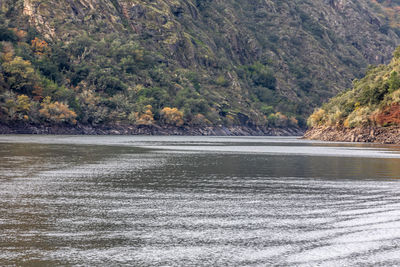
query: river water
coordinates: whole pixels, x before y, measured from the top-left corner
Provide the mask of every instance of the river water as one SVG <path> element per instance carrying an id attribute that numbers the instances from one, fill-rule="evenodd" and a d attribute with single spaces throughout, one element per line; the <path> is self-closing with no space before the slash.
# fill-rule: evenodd
<path id="1" fill-rule="evenodd" d="M 296 266 L 400 265 L 400 147 L 392 146 L 313 142 L 290 138 L 262 137 L 221 137 L 33 136 L 0 136 L 0 266 L 14 265 L 35 266 L 74 265 L 89 266 Z"/>

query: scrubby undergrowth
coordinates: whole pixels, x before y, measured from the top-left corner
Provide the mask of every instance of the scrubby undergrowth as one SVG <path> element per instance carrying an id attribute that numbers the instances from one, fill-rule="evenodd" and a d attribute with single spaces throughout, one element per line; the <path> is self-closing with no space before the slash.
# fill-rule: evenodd
<path id="1" fill-rule="evenodd" d="M 379 63 L 387 61 L 388 56 L 400 40 L 389 20 L 381 17 L 383 11 L 377 2 L 375 11 L 367 1 L 264 0 L 248 1 L 229 0 L 225 1 L 171 0 L 150 1 L 134 0 L 16 0 L 0 0 L 0 123 L 10 125 L 16 122 L 40 125 L 89 125 L 95 127 L 103 125 L 155 125 L 173 127 L 244 126 L 248 127 L 305 128 L 305 119 L 312 109 L 347 86 L 354 77 L 360 77 L 368 63 Z"/>
<path id="2" fill-rule="evenodd" d="M 309 117 L 308 122 L 309 126 L 314 128 L 319 127 L 329 127 L 346 128 L 367 127 L 399 125 L 400 123 L 400 47 L 395 52 L 391 63 L 387 65 L 381 65 L 374 67 L 370 67 L 365 77 L 360 80 L 354 80 L 352 89 L 342 93 L 335 97 L 318 109 Z"/>

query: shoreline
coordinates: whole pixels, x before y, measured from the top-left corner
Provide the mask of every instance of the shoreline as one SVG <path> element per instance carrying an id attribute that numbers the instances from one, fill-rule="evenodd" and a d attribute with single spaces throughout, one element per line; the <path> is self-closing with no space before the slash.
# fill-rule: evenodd
<path id="1" fill-rule="evenodd" d="M 53 135 L 162 135 L 166 136 L 171 135 L 180 136 L 178 135 L 199 136 L 302 136 L 305 131 L 298 128 L 278 128 L 260 127 L 256 126 L 252 127 L 248 126 L 215 126 L 193 127 L 186 126 L 180 127 L 165 126 L 163 127 L 156 125 L 142 125 L 138 126 L 130 125 L 103 125 L 96 127 L 79 124 L 73 126 L 69 125 L 42 125 L 22 124 L 12 124 L 10 125 L 0 124 L 0 135 L 11 134 L 24 134 Z"/>
<path id="2" fill-rule="evenodd" d="M 351 129 L 346 128 L 328 127 L 318 127 L 310 129 L 305 133 L 303 137 L 304 139 L 326 141 L 347 142 L 371 143 L 386 144 L 400 144 L 400 126 L 390 126 L 388 127 L 359 127 Z"/>

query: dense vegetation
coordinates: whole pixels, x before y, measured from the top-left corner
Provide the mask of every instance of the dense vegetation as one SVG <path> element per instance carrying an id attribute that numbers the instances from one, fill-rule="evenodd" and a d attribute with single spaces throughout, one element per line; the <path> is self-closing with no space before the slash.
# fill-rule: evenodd
<path id="1" fill-rule="evenodd" d="M 382 10 L 379 5 L 375 14 L 363 1 L 350 1 L 344 6 L 337 5 L 337 1 L 238 1 L 169 1 L 111 0 L 63 1 L 41 0 L 0 0 L 0 122 L 10 124 L 17 122 L 40 124 L 118 124 L 147 125 L 152 124 L 180 126 L 185 125 L 259 125 L 277 127 L 305 127 L 305 119 L 312 109 L 350 84 L 352 79 L 361 76 L 368 64 L 385 62 L 389 54 L 400 41 L 393 31 L 393 27 L 378 16 Z M 374 36 L 362 35 L 361 31 L 369 31 Z M 346 19 L 349 15 L 356 17 L 356 21 Z"/>
<path id="2" fill-rule="evenodd" d="M 382 126 L 396 125 L 400 124 L 400 46 L 395 52 L 392 60 L 390 64 L 373 67 L 369 68 L 365 77 L 360 80 L 355 79 L 353 89 L 340 94 L 318 109 L 311 115 L 308 121 L 311 127 L 327 126 L 351 128 L 357 127 Z"/>
<path id="3" fill-rule="evenodd" d="M 372 7 L 383 20 L 385 25 L 382 27 L 387 29 L 391 26 L 398 34 L 400 31 L 400 1 L 398 0 L 373 0 L 371 1 Z"/>

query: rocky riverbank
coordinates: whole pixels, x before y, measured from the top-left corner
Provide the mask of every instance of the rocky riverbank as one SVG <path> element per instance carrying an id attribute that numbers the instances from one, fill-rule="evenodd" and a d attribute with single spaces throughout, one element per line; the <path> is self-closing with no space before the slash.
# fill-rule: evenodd
<path id="1" fill-rule="evenodd" d="M 0 124 L 0 134 L 44 134 L 67 135 L 182 135 L 205 136 L 300 136 L 304 134 L 303 130 L 296 128 L 276 128 L 260 127 L 238 126 L 232 126 L 228 127 L 220 126 L 194 127 L 163 127 L 155 125 L 144 125 L 140 126 L 124 125 L 108 125 L 95 127 L 91 126 L 78 124 L 74 126 L 62 125 L 43 125 L 21 124 L 16 124 L 8 125 Z"/>
<path id="2" fill-rule="evenodd" d="M 384 144 L 400 144 L 400 127 L 396 126 L 391 126 L 389 127 L 370 127 L 347 129 L 349 128 L 323 127 L 319 127 L 308 130 L 302 138 L 312 140 L 333 141 L 354 142 L 381 143 Z"/>

